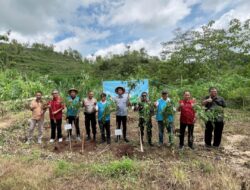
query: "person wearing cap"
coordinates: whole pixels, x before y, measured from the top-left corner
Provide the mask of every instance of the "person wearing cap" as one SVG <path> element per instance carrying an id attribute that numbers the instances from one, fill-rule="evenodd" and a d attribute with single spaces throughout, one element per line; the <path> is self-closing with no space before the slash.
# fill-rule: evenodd
<path id="1" fill-rule="evenodd" d="M 101 134 L 102 143 L 104 143 L 106 140 L 108 145 L 109 144 L 111 143 L 110 136 L 111 132 L 110 131 L 110 112 L 108 111 L 110 106 L 110 101 L 109 103 L 106 99 L 106 95 L 107 94 L 103 93 L 101 95 L 101 100 L 97 103 L 96 108 L 96 109 L 98 112 L 98 123 L 100 128 Z"/>
<path id="2" fill-rule="evenodd" d="M 96 107 L 97 101 L 94 97 L 94 93 L 91 91 L 88 92 L 88 97 L 86 98 L 84 98 L 83 103 L 85 119 L 85 125 L 87 136 L 87 140 L 91 140 L 90 131 L 90 125 L 92 129 L 93 139 L 95 142 L 96 140 Z"/>
<path id="3" fill-rule="evenodd" d="M 183 95 L 183 99 L 179 101 L 179 106 L 177 110 L 180 111 L 180 134 L 179 139 L 180 137 L 179 148 L 182 149 L 183 149 L 184 145 L 184 140 L 186 127 L 188 127 L 188 145 L 192 150 L 193 148 L 193 133 L 195 120 L 195 112 L 194 108 L 193 108 L 196 102 L 194 98 L 193 100 L 189 91 L 185 91 Z"/>
<path id="4" fill-rule="evenodd" d="M 135 107 L 135 111 L 138 111 L 139 113 L 139 123 L 138 125 L 140 129 L 141 137 L 143 143 L 144 129 L 144 125 L 146 125 L 147 135 L 148 144 L 151 146 L 153 146 L 152 141 L 152 122 L 151 118 L 152 118 L 154 111 L 154 107 L 150 104 L 152 103 L 148 100 L 148 96 L 147 92 L 143 92 L 141 95 L 141 99 L 140 100 Z"/>
<path id="5" fill-rule="evenodd" d="M 163 144 L 164 128 L 166 128 L 169 136 L 169 143 L 171 147 L 174 143 L 173 138 L 173 132 L 174 124 L 173 126 L 174 119 L 173 114 L 168 114 L 166 120 L 168 121 L 166 122 L 163 120 L 165 119 L 163 114 L 164 110 L 167 106 L 170 106 L 171 112 L 175 111 L 175 108 L 172 101 L 168 96 L 168 92 L 167 90 L 163 90 L 162 93 L 162 97 L 155 102 L 155 107 L 157 108 L 156 119 L 158 123 L 159 135 L 159 146 L 162 146 Z"/>
<path id="6" fill-rule="evenodd" d="M 32 117 L 30 121 L 30 126 L 28 132 L 28 139 L 27 144 L 30 144 L 32 140 L 33 136 L 33 133 L 36 126 L 38 127 L 38 144 L 41 144 L 42 142 L 43 129 L 44 121 L 44 115 L 46 111 L 46 108 L 43 106 L 44 104 L 42 97 L 42 93 L 41 91 L 37 91 L 35 95 L 36 95 L 36 98 L 33 100 L 32 101 L 30 105 L 30 109 L 32 112 Z"/>
<path id="7" fill-rule="evenodd" d="M 76 131 L 76 139 L 79 141 L 81 141 L 80 135 L 79 120 L 79 116 L 81 101 L 79 96 L 77 96 L 78 92 L 78 90 L 74 88 L 72 88 L 68 91 L 69 97 L 68 95 L 66 104 L 67 110 L 67 120 L 70 125 L 74 124 Z M 68 134 L 67 141 L 68 141 L 72 134 L 72 129 L 70 129 L 69 131 L 68 129 Z"/>
<path id="8" fill-rule="evenodd" d="M 62 134 L 62 128 L 61 130 L 62 124 L 62 118 L 63 114 L 62 111 L 65 107 L 62 99 L 59 95 L 59 91 L 57 90 L 53 90 L 52 93 L 52 101 L 51 99 L 48 103 L 48 106 L 50 114 L 51 132 L 51 137 L 50 142 L 52 143 L 55 141 L 56 137 L 56 132 L 57 130 L 57 134 L 58 142 L 62 142 L 63 141 Z"/>
<path id="9" fill-rule="evenodd" d="M 209 90 L 209 96 L 206 96 L 202 103 L 205 107 L 207 112 L 212 112 L 216 110 L 217 114 L 216 114 L 214 119 L 213 120 L 211 119 L 205 123 L 205 144 L 207 147 L 211 147 L 212 145 L 211 140 L 212 142 L 212 134 L 214 131 L 213 147 L 217 148 L 220 146 L 222 135 L 223 130 L 224 126 L 224 119 L 223 108 L 227 107 L 226 106 L 225 100 L 222 97 L 218 96 L 217 88 L 213 87 L 210 87 Z"/>
<path id="10" fill-rule="evenodd" d="M 116 117 L 117 129 L 120 129 L 122 123 L 123 134 L 123 138 L 125 142 L 129 142 L 129 141 L 126 136 L 127 128 L 127 124 L 128 106 L 130 105 L 129 100 L 129 94 L 126 94 L 125 92 L 125 88 L 124 88 L 120 86 L 116 88 L 115 91 L 117 95 L 114 99 L 114 101 L 116 104 Z M 118 140 L 120 137 L 121 136 L 117 136 L 116 142 L 118 142 Z"/>

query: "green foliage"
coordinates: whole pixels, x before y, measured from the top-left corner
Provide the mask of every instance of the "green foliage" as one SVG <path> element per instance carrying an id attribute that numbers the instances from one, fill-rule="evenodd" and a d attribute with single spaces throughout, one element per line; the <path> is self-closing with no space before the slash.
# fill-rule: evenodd
<path id="1" fill-rule="evenodd" d="M 197 118 L 205 122 L 209 121 L 214 122 L 219 118 L 225 118 L 224 109 L 225 108 L 223 108 L 219 106 L 218 106 L 211 110 L 205 111 L 205 108 L 197 104 L 195 105 L 193 106 L 195 107 L 193 107 L 196 112 L 196 114 Z M 230 119 L 227 117 L 226 115 L 226 119 Z"/>
<path id="2" fill-rule="evenodd" d="M 53 85 L 52 81 L 48 80 L 48 76 L 44 76 L 44 77 L 41 76 L 33 78 L 32 77 L 28 78 L 27 75 L 21 75 L 18 71 L 14 70 L 9 70 L 9 69 L 4 72 L 0 72 L 0 98 L 2 101 L 20 99 L 29 98 L 33 96 L 34 96 L 35 92 L 39 90 L 44 92 L 44 94 L 48 94 Z"/>
<path id="3" fill-rule="evenodd" d="M 114 102 L 109 99 L 108 99 L 105 107 L 103 112 L 102 119 L 101 118 L 102 123 L 105 123 L 106 121 L 106 117 L 116 110 L 116 107 Z"/>
<path id="4" fill-rule="evenodd" d="M 149 123 L 154 113 L 154 103 L 152 102 L 146 101 L 148 102 L 139 102 L 138 104 L 138 108 L 140 117 L 144 119 L 146 123 Z"/>
<path id="5" fill-rule="evenodd" d="M 99 175 L 105 176 L 107 177 L 118 178 L 122 176 L 130 175 L 134 175 L 137 176 L 139 171 L 139 168 L 136 162 L 132 160 L 127 158 L 123 158 L 122 160 L 113 161 L 107 164 L 95 164 L 93 167 L 93 171 Z"/>
<path id="6" fill-rule="evenodd" d="M 175 106 L 174 102 L 170 99 L 170 101 L 168 101 L 166 106 L 163 108 L 162 113 L 164 126 L 168 126 L 169 122 L 168 117 L 170 116 L 174 116 L 175 112 Z"/>
<path id="7" fill-rule="evenodd" d="M 60 176 L 68 175 L 69 174 L 73 172 L 82 168 L 82 166 L 80 165 L 71 163 L 64 160 L 60 160 L 56 162 L 55 168 L 54 172 L 57 177 Z"/>
<path id="8" fill-rule="evenodd" d="M 58 88 L 62 96 L 66 96 L 67 90 L 73 86 L 78 88 L 80 98 L 85 97 L 89 90 L 93 90 L 96 95 L 102 91 L 101 86 L 101 80 L 126 80 L 148 78 L 150 82 L 149 96 L 151 101 L 158 99 L 161 90 L 167 88 L 171 98 L 175 103 L 181 98 L 184 90 L 189 90 L 193 96 L 199 101 L 208 93 L 208 88 L 215 85 L 219 91 L 219 95 L 225 98 L 229 107 L 237 108 L 250 109 L 247 102 L 250 102 L 250 90 L 249 86 L 250 82 L 250 44 L 248 39 L 250 38 L 250 19 L 243 22 L 233 18 L 226 29 L 215 29 L 213 20 L 203 27 L 200 31 L 194 30 L 183 31 L 179 29 L 174 30 L 174 38 L 167 42 L 163 42 L 162 60 L 156 57 L 149 56 L 145 50 L 133 51 L 129 49 L 122 55 L 110 55 L 107 57 L 98 57 L 96 61 L 82 60 L 79 52 L 69 49 L 62 53 L 58 53 L 53 50 L 53 46 L 48 46 L 36 43 L 32 45 L 18 43 L 15 39 L 7 43 L 4 35 L 0 35 L 3 43 L 0 43 L 0 100 L 2 101 L 27 98 L 32 96 L 36 90 L 41 90 L 48 96 L 53 88 Z M 130 89 L 136 88 L 136 80 L 129 85 Z M 136 97 L 132 97 L 131 101 L 136 102 Z M 46 74 L 46 76 L 40 74 Z"/>

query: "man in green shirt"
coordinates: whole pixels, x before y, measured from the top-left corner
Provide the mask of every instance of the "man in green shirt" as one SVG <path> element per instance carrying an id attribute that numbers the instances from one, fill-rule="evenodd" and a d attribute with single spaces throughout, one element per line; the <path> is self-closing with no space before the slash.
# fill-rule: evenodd
<path id="1" fill-rule="evenodd" d="M 152 117 L 154 112 L 154 108 L 150 101 L 148 99 L 148 94 L 145 92 L 144 91 L 141 95 L 141 99 L 137 104 L 134 110 L 139 112 L 139 125 L 142 141 L 143 142 L 144 131 L 144 127 L 146 124 L 147 134 L 148 144 L 151 146 L 153 146 L 152 141 L 152 122 L 151 117 Z"/>

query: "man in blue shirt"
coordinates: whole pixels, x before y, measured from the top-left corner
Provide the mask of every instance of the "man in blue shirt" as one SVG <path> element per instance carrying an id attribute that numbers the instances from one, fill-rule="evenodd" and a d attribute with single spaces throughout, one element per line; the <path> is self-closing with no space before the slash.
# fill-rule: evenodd
<path id="1" fill-rule="evenodd" d="M 162 98 L 157 100 L 155 103 L 155 107 L 157 108 L 156 117 L 157 122 L 158 120 L 159 136 L 159 146 L 162 146 L 163 144 L 164 128 L 166 127 L 167 130 L 169 135 L 169 143 L 171 147 L 174 143 L 173 138 L 173 123 L 174 119 L 173 114 L 175 110 L 174 106 L 171 100 L 168 96 L 168 92 L 165 90 L 163 90 L 162 93 Z"/>
<path id="2" fill-rule="evenodd" d="M 80 135 L 79 120 L 79 114 L 81 103 L 79 96 L 77 96 L 78 90 L 74 88 L 72 88 L 68 91 L 69 95 L 67 98 L 66 106 L 67 108 L 67 120 L 70 125 L 74 124 L 74 125 L 76 129 L 76 137 L 78 141 L 81 141 Z M 69 140 L 69 136 L 73 135 L 72 134 L 72 129 L 71 129 L 69 130 L 68 131 L 68 136 L 67 140 Z"/>
<path id="3" fill-rule="evenodd" d="M 104 143 L 107 139 L 107 144 L 109 144 L 111 143 L 110 136 L 110 109 L 111 103 L 106 100 L 106 95 L 107 94 L 103 93 L 101 95 L 101 101 L 98 102 L 96 108 L 96 109 L 98 112 L 98 122 L 100 129 L 101 133 L 102 143 Z M 106 131 L 106 136 L 105 134 Z"/>

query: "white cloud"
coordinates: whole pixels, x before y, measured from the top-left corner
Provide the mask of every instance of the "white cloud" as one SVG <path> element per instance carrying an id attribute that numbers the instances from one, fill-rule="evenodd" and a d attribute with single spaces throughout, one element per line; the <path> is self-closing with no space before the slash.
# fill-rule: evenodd
<path id="1" fill-rule="evenodd" d="M 209 12 L 213 12 L 215 13 L 219 12 L 223 10 L 227 7 L 231 5 L 234 1 L 235 0 L 202 0 L 201 3 L 200 8 L 201 6 L 202 10 Z"/>
<path id="2" fill-rule="evenodd" d="M 199 4 L 198 8 L 205 12 L 214 13 L 216 21 L 215 27 L 224 27 L 233 18 L 237 18 L 241 20 L 245 20 L 250 17 L 250 5 L 249 0 L 227 0 L 223 1 L 217 0 L 69 0 L 65 1 L 55 0 L 36 0 L 0 0 L 0 34 L 10 29 L 12 30 L 10 38 L 14 38 L 23 43 L 28 42 L 32 43 L 36 42 L 55 45 L 57 51 L 62 51 L 70 47 L 79 51 L 84 54 L 91 52 L 95 49 L 102 48 L 96 51 L 95 55 L 107 55 L 111 52 L 114 54 L 122 54 L 126 49 L 125 39 L 140 39 L 130 42 L 131 50 L 138 50 L 144 46 L 150 55 L 158 55 L 161 50 L 160 42 L 165 41 L 169 38 L 171 32 L 181 20 L 190 14 L 194 5 Z M 122 38 L 118 40 L 122 43 L 112 44 L 112 35 Z M 71 35 L 56 42 L 56 37 L 61 36 L 66 33 Z M 106 48 L 99 42 L 104 40 L 109 37 L 105 43 L 108 44 Z M 79 7 L 84 7 L 81 13 L 77 12 Z M 90 10 L 84 10 L 93 4 Z M 197 18 L 197 16 L 193 18 L 193 24 Z"/>
<path id="3" fill-rule="evenodd" d="M 228 11 L 229 12 L 224 13 L 220 18 L 215 21 L 214 27 L 217 28 L 224 28 L 228 26 L 229 21 L 235 18 L 241 20 L 239 21 L 244 21 L 248 19 L 250 19 L 250 11 L 249 13 L 250 7 L 250 2 L 247 0 L 238 0 L 238 2 L 237 6 L 236 6 Z"/>
<path id="4" fill-rule="evenodd" d="M 110 10 L 108 14 L 101 16 L 99 21 L 104 25 L 120 25 L 135 24 L 139 24 L 146 25 L 154 27 L 159 26 L 172 26 L 189 14 L 191 10 L 191 6 L 199 1 L 197 0 L 186 1 L 182 0 L 153 0 L 155 1 L 149 0 L 136 0 L 138 1 L 130 0 L 125 0 L 116 6 L 110 8 Z"/>
<path id="5" fill-rule="evenodd" d="M 90 15 L 83 14 L 79 16 L 75 13 L 80 6 L 87 7 L 93 4 L 100 3 L 104 0 L 68 0 L 64 2 L 57 0 L 52 1 L 48 0 L 39 1 L 27 0 L 20 1 L 18 0 L 0 0 L 0 34 L 4 33 L 11 28 L 12 31 L 9 39 L 15 39 L 22 43 L 33 43 L 35 42 L 55 45 L 57 51 L 62 51 L 71 47 L 74 49 L 82 50 L 88 41 L 102 39 L 110 35 L 110 32 L 106 30 L 102 31 L 98 31 L 97 29 L 88 28 L 87 25 L 93 21 Z M 72 33 L 72 38 L 71 36 L 58 42 L 54 41 L 56 37 L 64 34 L 65 33 Z"/>
<path id="6" fill-rule="evenodd" d="M 93 56 L 91 55 L 89 55 L 86 57 L 90 59 L 97 56 L 108 57 L 111 55 L 123 54 L 126 50 L 127 52 L 127 48 L 128 44 L 130 47 L 130 51 L 139 50 L 142 48 L 145 48 L 149 55 L 154 56 L 159 56 L 161 51 L 161 45 L 159 41 L 155 39 L 146 40 L 142 39 L 138 39 L 140 40 L 131 41 L 133 42 L 127 44 L 123 43 L 120 43 L 109 46 L 109 47 L 98 50 Z"/>
<path id="7" fill-rule="evenodd" d="M 72 49 L 82 50 L 87 47 L 87 42 L 93 40 L 99 40 L 104 39 L 110 35 L 110 31 L 101 31 L 103 32 L 86 29 L 82 29 L 78 27 L 77 27 L 73 29 L 72 30 L 75 36 L 67 38 L 58 42 L 54 44 L 55 46 L 55 50 L 58 51 L 62 51 L 69 48 L 69 47 L 74 48 Z"/>

